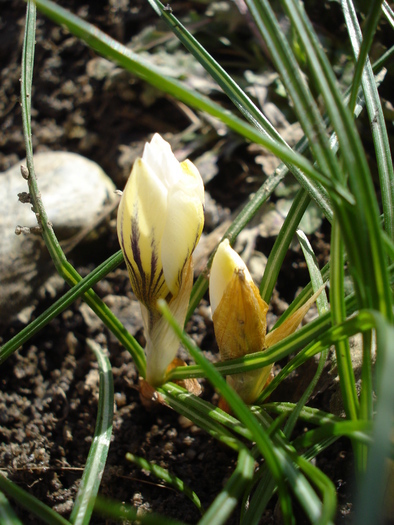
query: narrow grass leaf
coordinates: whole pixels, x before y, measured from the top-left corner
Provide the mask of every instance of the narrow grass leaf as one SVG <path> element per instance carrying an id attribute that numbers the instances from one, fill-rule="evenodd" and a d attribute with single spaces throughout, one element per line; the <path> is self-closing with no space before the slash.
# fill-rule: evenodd
<path id="1" fill-rule="evenodd" d="M 237 465 L 233 473 L 223 489 L 215 499 L 203 517 L 198 523 L 198 525 L 222 525 L 226 523 L 229 517 L 235 508 L 245 488 L 253 477 L 255 460 L 248 450 L 244 448 L 239 453 Z"/>
<path id="2" fill-rule="evenodd" d="M 324 349 L 321 353 L 316 371 L 311 381 L 303 393 L 294 410 L 287 421 L 284 428 L 284 435 L 289 439 L 304 406 L 313 392 L 323 371 L 328 355 L 328 350 Z M 308 268 L 314 293 L 317 293 L 320 288 L 324 285 L 322 276 L 319 269 L 318 264 L 311 245 L 303 232 L 298 229 L 297 234 Z M 324 288 L 316 300 L 319 315 L 324 315 L 328 310 L 328 300 Z"/>
<path id="3" fill-rule="evenodd" d="M 37 517 L 41 521 L 49 525 L 70 525 L 70 522 L 49 507 L 20 487 L 8 479 L 2 474 L 0 474 L 0 490 L 17 502 L 22 507 Z"/>
<path id="4" fill-rule="evenodd" d="M 365 32 L 369 31 L 368 36 L 363 38 L 354 6 L 351 0 L 342 0 L 342 7 L 350 39 L 357 64 L 353 85 L 352 94 L 355 102 L 356 93 L 360 79 L 361 79 L 374 142 L 380 183 L 385 230 L 390 237 L 394 240 L 394 172 L 388 136 L 382 108 L 372 68 L 367 53 L 371 44 L 374 31 L 380 16 L 380 2 L 372 2 L 371 11 L 368 19 L 369 25 L 365 28 Z"/>
<path id="5" fill-rule="evenodd" d="M 268 135 L 280 142 L 286 144 L 284 140 L 260 109 L 256 106 L 245 92 L 223 68 L 192 35 L 175 16 L 171 11 L 166 10 L 163 4 L 158 0 L 147 0 L 155 11 L 167 24 L 189 52 L 197 59 L 204 68 L 215 80 L 242 114 L 258 129 L 263 133 Z"/>
<path id="6" fill-rule="evenodd" d="M 0 492 L 0 523 L 3 525 L 22 525 L 22 523 L 17 516 L 11 506 L 4 493 Z"/>
<path id="7" fill-rule="evenodd" d="M 240 525 L 258 525 L 261 521 L 262 516 L 266 508 L 276 489 L 276 484 L 265 465 L 262 465 L 258 473 L 259 479 L 256 480 L 256 487 L 251 487 L 248 493 L 250 497 L 250 501 L 247 502 L 247 508 L 243 515 L 241 516 Z M 252 492 L 251 488 L 254 488 L 253 493 Z"/>
<path id="8" fill-rule="evenodd" d="M 264 273 L 260 286 L 260 293 L 264 301 L 269 304 L 281 268 L 288 249 L 301 220 L 310 202 L 310 197 L 302 188 L 297 194 L 286 217 L 269 255 Z"/>
<path id="9" fill-rule="evenodd" d="M 391 298 L 388 287 L 388 277 L 383 248 L 378 205 L 364 150 L 350 113 L 343 103 L 343 97 L 338 87 L 334 73 L 301 4 L 293 0 L 282 0 L 288 14 L 299 36 L 310 64 L 310 72 L 319 88 L 338 139 L 346 173 L 356 200 L 357 206 L 352 208 L 342 203 L 336 206 L 343 233 L 361 307 L 375 308 L 383 313 L 388 319 L 392 319 Z M 351 250 L 355 239 L 357 240 L 356 250 Z M 331 176 L 337 179 L 338 173 L 331 171 Z M 357 224 L 356 230 L 353 224 Z"/>
<path id="10" fill-rule="evenodd" d="M 304 232 L 297 230 L 297 236 L 306 261 L 311 281 L 313 293 L 315 293 L 324 286 L 324 280 L 318 265 L 317 259 L 313 251 L 313 249 L 309 241 Z M 329 310 L 328 298 L 325 290 L 323 289 L 316 300 L 316 304 L 318 309 L 319 315 L 322 315 Z"/>
<path id="11" fill-rule="evenodd" d="M 341 181 L 341 177 L 337 176 L 342 172 L 339 164 L 330 149 L 327 136 L 327 130 L 316 103 L 308 87 L 298 64 L 268 0 L 245 0 L 256 24 L 270 51 L 271 57 L 294 104 L 294 108 L 301 125 L 309 141 L 310 147 L 314 154 L 315 159 L 323 173 L 337 173 L 333 180 Z"/>
<path id="12" fill-rule="evenodd" d="M 145 459 L 126 452 L 126 459 L 139 467 L 152 474 L 157 478 L 164 482 L 189 498 L 202 514 L 203 511 L 200 500 L 195 492 L 179 478 L 173 474 L 172 474 L 166 469 L 154 463 L 150 463 Z"/>
<path id="13" fill-rule="evenodd" d="M 315 408 L 306 406 L 302 408 L 299 417 L 302 421 L 316 425 L 321 425 L 326 423 L 339 422 L 343 421 L 343 419 L 330 413 L 325 412 Z M 269 403 L 266 403 L 257 409 L 266 411 L 270 413 L 272 412 L 278 414 L 288 414 L 290 415 L 295 408 L 296 404 L 288 402 L 273 402 Z"/>
<path id="14" fill-rule="evenodd" d="M 294 370 L 300 366 L 312 356 L 322 351 L 333 344 L 346 340 L 357 333 L 366 331 L 375 327 L 375 321 L 369 310 L 363 310 L 350 319 L 348 319 L 341 324 L 333 327 L 320 334 L 318 340 L 309 344 L 293 358 L 290 362 L 285 365 L 279 373 L 265 389 L 256 401 L 260 403 L 270 395 L 280 383 L 286 377 Z M 277 350 L 274 345 L 271 349 Z M 293 338 L 297 333 L 290 336 Z M 250 360 L 245 358 L 245 362 Z M 319 319 L 313 323 L 321 320 Z"/>
<path id="15" fill-rule="evenodd" d="M 332 226 L 331 239 L 331 263 L 330 280 L 331 286 L 330 290 L 331 312 L 332 322 L 333 326 L 341 324 L 346 317 L 346 309 L 344 299 L 345 295 L 344 290 L 344 268 L 343 264 L 344 250 L 341 232 L 338 221 L 335 219 Z M 348 339 L 344 339 L 336 343 L 336 358 L 342 396 L 345 412 L 348 418 L 353 420 L 358 418 L 359 403 L 357 396 L 353 367 L 350 352 L 350 347 Z"/>
<path id="16" fill-rule="evenodd" d="M 105 261 L 67 292 L 50 307 L 31 322 L 17 334 L 0 348 L 0 365 L 17 349 L 45 326 L 71 304 L 99 281 L 123 262 L 123 253 L 119 250 L 118 252 Z"/>
<path id="17" fill-rule="evenodd" d="M 394 12 L 387 0 L 384 0 L 382 4 L 382 10 L 387 19 L 391 25 L 394 30 Z"/>
<path id="18" fill-rule="evenodd" d="M 349 106 L 351 110 L 355 105 L 358 90 L 364 70 L 368 68 L 368 64 L 369 60 L 368 56 L 373 40 L 381 14 L 381 7 L 382 1 L 372 1 L 369 12 L 363 28 L 364 36 L 362 35 L 358 22 L 349 24 L 347 20 L 355 14 L 354 3 L 350 0 L 341 0 L 342 8 L 345 18 L 356 61 L 356 65 L 353 78 L 351 96 Z"/>
<path id="19" fill-rule="evenodd" d="M 205 426 L 209 424 L 215 425 L 218 435 L 221 432 L 227 436 L 231 436 L 235 433 L 244 438 L 250 441 L 254 439 L 252 433 L 237 419 L 205 400 L 190 393 L 186 390 L 178 385 L 173 383 L 165 383 L 159 390 L 160 394 L 164 396 L 164 400 L 172 406 L 171 398 L 175 399 L 185 407 L 187 407 L 188 413 L 188 418 L 196 422 L 196 417 L 207 422 Z M 222 430 L 217 424 L 232 431 Z M 236 450 L 241 451 L 238 443 Z"/>
<path id="20" fill-rule="evenodd" d="M 90 521 L 99 487 L 103 476 L 111 439 L 113 419 L 114 395 L 112 369 L 108 358 L 104 353 L 101 347 L 93 340 L 87 340 L 88 346 L 94 353 L 98 363 L 100 380 L 99 385 L 99 395 L 96 425 L 92 444 L 90 448 L 85 467 L 78 491 L 73 509 L 69 521 L 75 525 L 87 525 Z"/>
<path id="21" fill-rule="evenodd" d="M 166 383 L 157 389 L 164 401 L 178 413 L 189 419 L 216 439 L 225 444 L 230 448 L 239 452 L 243 445 L 232 433 L 213 417 L 210 417 L 214 407 L 186 391 L 185 389 L 171 383 Z"/>
<path id="22" fill-rule="evenodd" d="M 367 470 L 363 478 L 357 500 L 355 523 L 359 525 L 368 525 L 372 523 L 384 523 L 383 510 L 383 497 L 388 475 L 388 461 L 392 448 L 392 443 L 394 412 L 394 383 L 393 379 L 394 369 L 394 354 L 393 350 L 394 328 L 379 313 L 371 312 L 375 319 L 378 352 L 377 356 L 376 371 L 377 396 L 376 413 L 373 432 L 373 442 L 368 459 Z"/>
<path id="23" fill-rule="evenodd" d="M 323 424 L 317 428 L 309 431 L 297 438 L 292 443 L 296 449 L 310 447 L 322 441 L 327 438 L 334 437 L 338 438 L 344 436 L 348 437 L 352 440 L 356 440 L 363 444 L 371 445 L 373 441 L 372 438 L 372 423 L 369 421 L 356 420 L 358 421 L 343 421 L 331 422 Z"/>

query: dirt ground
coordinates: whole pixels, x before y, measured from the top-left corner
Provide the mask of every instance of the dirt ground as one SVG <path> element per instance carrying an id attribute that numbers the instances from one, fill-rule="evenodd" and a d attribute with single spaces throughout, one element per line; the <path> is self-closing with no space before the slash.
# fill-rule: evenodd
<path id="1" fill-rule="evenodd" d="M 167 468 L 195 490 L 206 508 L 234 470 L 235 455 L 168 408 L 162 407 L 148 413 L 141 404 L 137 390 L 138 378 L 130 356 L 101 323 L 93 320 L 80 300 L 73 305 L 7 360 L 0 370 L 0 466 L 12 480 L 67 518 L 71 510 L 94 431 L 98 391 L 98 369 L 94 358 L 85 343 L 87 336 L 107 347 L 113 368 L 116 406 L 112 443 L 101 489 L 102 494 L 191 523 L 198 522 L 199 513 L 189 500 L 127 462 L 124 454 L 131 452 Z M 189 115 L 181 105 L 151 90 L 128 74 L 120 74 L 111 83 L 97 74 L 95 54 L 64 30 L 38 14 L 32 128 L 35 151 L 62 150 L 77 152 L 99 163 L 118 187 L 122 188 L 136 154 L 141 152 L 141 145 L 153 132 L 170 133 L 177 139 L 190 125 Z M 11 0 L 0 3 L 0 119 L 0 172 L 25 157 L 19 103 L 20 60 L 25 8 L 24 1 Z M 206 187 L 218 203 L 218 209 L 234 209 L 265 180 L 249 149 L 235 137 L 228 136 L 219 161 L 218 174 Z M 147 26 L 157 22 L 149 4 L 140 0 L 129 4 L 120 0 L 83 1 L 71 0 L 59 2 L 123 42 L 128 42 Z M 338 523 L 350 523 L 353 498 L 351 449 L 347 440 L 339 440 L 315 461 L 330 477 L 338 489 Z M 307 273 L 299 250 L 293 249 L 285 263 L 272 307 L 271 320 L 307 281 Z M 77 248 L 69 257 L 84 276 L 118 248 L 113 222 L 101 241 Z M 96 290 L 102 298 L 133 300 L 126 271 L 123 266 L 97 285 Z M 204 350 L 216 352 L 212 326 L 204 301 L 187 328 Z M 275 399 L 295 400 L 299 397 L 295 384 L 310 377 L 311 370 L 303 370 L 291 378 L 275 394 Z M 189 155 L 201 154 L 200 148 L 214 147 L 221 137 L 202 120 L 199 128 L 205 133 L 204 144 L 195 141 Z M 322 264 L 327 257 L 328 228 L 324 221 L 321 230 L 310 237 Z M 328 411 L 331 385 L 324 385 L 311 404 Z M 185 2 L 176 13 L 182 15 L 189 9 L 201 14 L 206 8 L 202 2 Z M 16 320 L 0 332 L 1 339 L 4 343 L 23 326 Z M 267 256 L 275 238 L 269 236 L 256 239 L 257 248 Z M 262 520 L 264 524 L 281 522 L 273 501 Z M 37 519 L 17 507 L 22 523 L 38 523 Z M 204 398 L 217 402 L 216 395 L 208 385 L 204 385 Z M 49 296 L 37 309 L 36 316 L 53 302 Z M 237 38 L 242 40 L 248 27 L 239 23 Z M 230 64 L 242 64 L 242 56 L 228 57 Z M 143 335 L 138 325 L 133 335 L 143 344 Z M 92 524 L 109 523 L 95 515 Z M 297 510 L 299 524 L 304 521 L 301 511 Z M 242 175 L 246 164 L 249 178 Z M 229 523 L 237 523 L 235 512 Z"/>

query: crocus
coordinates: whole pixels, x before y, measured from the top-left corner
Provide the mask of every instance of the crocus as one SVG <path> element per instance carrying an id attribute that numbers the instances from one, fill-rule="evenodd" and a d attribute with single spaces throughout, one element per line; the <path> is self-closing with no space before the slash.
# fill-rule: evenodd
<path id="1" fill-rule="evenodd" d="M 152 386 L 164 382 L 166 369 L 174 357 L 178 348 L 178 343 L 176 338 L 163 320 L 157 308 L 157 299 L 165 299 L 179 324 L 183 325 L 187 310 L 193 278 L 192 253 L 198 242 L 203 228 L 204 218 L 203 214 L 204 194 L 203 182 L 197 168 L 189 160 L 179 163 L 172 152 L 170 145 L 156 133 L 150 143 L 146 144 L 141 158 L 136 160 L 125 188 L 119 206 L 117 224 L 118 239 L 125 258 L 132 288 L 141 305 L 146 339 L 147 374 L 146 379 Z"/>
<path id="2" fill-rule="evenodd" d="M 213 260 L 210 277 L 210 298 L 215 334 L 220 354 L 222 360 L 234 359 L 266 349 L 294 332 L 321 290 L 316 293 L 301 307 L 277 328 L 266 335 L 266 317 L 268 310 L 268 305 L 262 298 L 245 264 L 241 258 L 231 247 L 227 238 L 219 246 Z M 247 404 L 253 403 L 259 395 L 270 376 L 272 365 L 259 369 L 227 376 L 227 381 Z"/>

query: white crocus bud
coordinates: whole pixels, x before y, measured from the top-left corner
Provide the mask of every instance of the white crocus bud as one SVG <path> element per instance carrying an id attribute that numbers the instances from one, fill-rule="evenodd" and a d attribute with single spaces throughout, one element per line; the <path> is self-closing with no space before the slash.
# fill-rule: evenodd
<path id="1" fill-rule="evenodd" d="M 147 381 L 154 385 L 159 384 L 164 380 L 166 368 L 175 356 L 178 346 L 175 338 L 159 336 L 167 330 L 158 327 L 161 317 L 157 309 L 157 300 L 163 298 L 175 309 L 178 323 L 183 325 L 185 319 L 193 276 L 191 261 L 191 255 L 198 242 L 202 232 L 204 221 L 203 207 L 204 201 L 204 189 L 201 177 L 196 167 L 189 160 L 179 163 L 172 152 L 170 145 L 156 133 L 151 142 L 146 144 L 142 157 L 136 160 L 121 199 L 118 212 L 117 227 L 119 242 L 124 255 L 133 291 L 143 307 L 147 344 Z M 181 287 L 189 290 L 188 295 L 180 292 Z"/>

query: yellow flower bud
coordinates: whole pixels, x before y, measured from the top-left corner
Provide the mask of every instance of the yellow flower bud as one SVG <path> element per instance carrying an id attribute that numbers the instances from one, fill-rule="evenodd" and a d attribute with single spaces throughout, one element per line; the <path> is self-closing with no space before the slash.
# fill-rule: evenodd
<path id="1" fill-rule="evenodd" d="M 163 320 L 157 308 L 157 299 L 166 299 L 173 314 L 180 325 L 184 324 L 193 280 L 192 253 L 200 238 L 204 222 L 204 189 L 201 177 L 197 169 L 189 160 L 179 163 L 172 152 L 170 145 L 156 133 L 151 142 L 146 144 L 142 157 L 136 160 L 125 188 L 119 206 L 117 222 L 118 239 L 123 252 L 133 291 L 141 304 L 147 343 L 145 351 L 147 358 L 147 381 L 154 386 L 164 381 L 166 369 L 174 357 L 178 348 L 178 340 Z"/>
<path id="2" fill-rule="evenodd" d="M 216 339 L 222 360 L 234 359 L 265 349 L 266 323 L 266 315 L 269 307 L 262 298 L 245 264 L 239 255 L 231 248 L 227 239 L 219 245 L 212 264 L 210 279 L 210 299 Z M 270 373 L 271 366 L 255 371 L 228 376 L 227 381 L 238 393 L 246 403 L 251 403 L 261 391 Z"/>
<path id="3" fill-rule="evenodd" d="M 231 247 L 227 239 L 220 244 L 213 261 L 210 277 L 210 299 L 216 337 L 222 360 L 231 359 L 264 349 L 265 343 L 267 304 L 263 301 L 257 288 L 245 264 L 241 258 Z"/>
<path id="4" fill-rule="evenodd" d="M 183 270 L 201 236 L 204 220 L 203 212 L 204 194 L 203 182 L 197 169 L 189 160 L 179 163 L 172 152 L 169 144 L 156 133 L 151 142 L 146 144 L 142 157 L 135 162 L 121 199 L 118 212 L 117 227 L 119 242 L 123 252 L 128 270 L 133 291 L 139 300 L 150 310 L 155 310 L 158 299 L 176 296 L 179 290 Z"/>
<path id="5" fill-rule="evenodd" d="M 266 335 L 266 318 L 268 306 L 262 298 L 245 264 L 237 253 L 231 247 L 227 239 L 220 244 L 213 260 L 210 278 L 210 298 L 215 334 L 220 354 L 222 360 L 235 359 L 251 353 L 261 351 L 283 339 L 295 331 L 310 307 L 321 292 L 323 287 L 316 292 L 307 302 L 296 311 L 277 328 Z M 247 404 L 252 404 L 261 392 L 270 375 L 272 365 L 260 369 L 228 376 L 227 381 Z"/>

